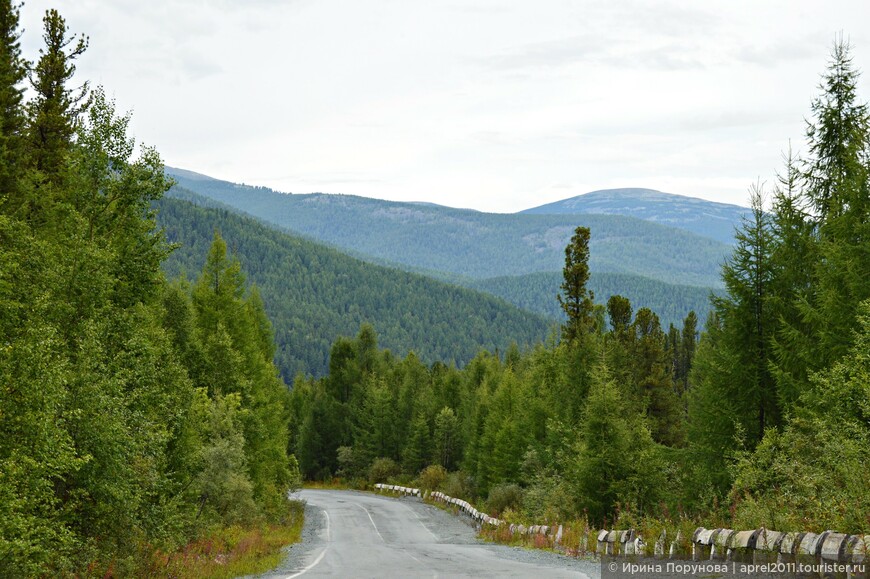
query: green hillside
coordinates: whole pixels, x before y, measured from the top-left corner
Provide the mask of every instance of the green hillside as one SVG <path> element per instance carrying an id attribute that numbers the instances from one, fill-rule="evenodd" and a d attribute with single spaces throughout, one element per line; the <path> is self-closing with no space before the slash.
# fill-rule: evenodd
<path id="1" fill-rule="evenodd" d="M 276 361 L 283 376 L 289 383 L 298 372 L 322 375 L 327 371 L 330 346 L 339 335 L 354 335 L 362 323 L 370 322 L 377 331 L 382 345 L 401 355 L 412 349 L 425 361 L 452 361 L 461 366 L 474 357 L 481 348 L 505 350 L 514 339 L 522 346 L 535 343 L 545 338 L 551 323 L 543 317 L 523 311 L 491 296 L 417 275 L 366 263 L 319 244 L 277 231 L 254 220 L 224 209 L 196 206 L 186 201 L 166 198 L 159 203 L 159 223 L 166 229 L 168 240 L 181 245 L 163 265 L 169 276 L 200 271 L 216 228 L 220 231 L 227 244 L 240 258 L 249 280 L 257 285 L 275 329 L 277 346 Z"/>
<path id="2" fill-rule="evenodd" d="M 662 326 L 666 328 L 672 323 L 679 328 L 689 311 L 694 311 L 702 323 L 711 309 L 709 297 L 714 288 L 710 288 L 669 284 L 634 275 L 607 273 L 592 273 L 588 287 L 595 294 L 595 302 L 605 304 L 611 295 L 618 294 L 628 298 L 635 310 L 644 307 L 650 308 L 659 316 Z M 562 320 L 563 314 L 556 300 L 563 278 L 561 272 L 542 272 L 521 276 L 493 278 L 471 282 L 469 286 L 495 295 L 523 309 Z"/>
<path id="3" fill-rule="evenodd" d="M 561 270 L 565 247 L 576 226 L 588 226 L 592 233 L 590 266 L 593 272 L 633 274 L 670 283 L 710 287 L 720 286 L 719 267 L 729 247 L 709 238 L 642 220 L 618 215 L 561 215 L 491 214 L 427 204 L 399 203 L 345 195 L 306 194 L 294 195 L 279 193 L 266 188 L 235 184 L 169 168 L 167 172 L 182 186 L 273 224 L 372 259 L 384 260 L 408 267 L 437 271 L 478 279 Z"/>

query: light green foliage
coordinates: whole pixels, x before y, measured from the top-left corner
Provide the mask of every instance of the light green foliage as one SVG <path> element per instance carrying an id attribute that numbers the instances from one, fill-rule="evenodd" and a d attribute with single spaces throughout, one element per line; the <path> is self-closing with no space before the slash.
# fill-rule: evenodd
<path id="1" fill-rule="evenodd" d="M 248 523 L 257 511 L 253 496 L 253 486 L 247 474 L 247 459 L 244 447 L 245 440 L 242 432 L 241 415 L 241 397 L 236 393 L 223 395 L 217 394 L 211 399 L 204 390 L 198 389 L 191 414 L 202 426 L 202 446 L 199 452 L 201 468 L 196 480 L 196 485 L 199 492 L 200 510 L 207 507 L 225 524 Z"/>
<path id="2" fill-rule="evenodd" d="M 448 471 L 441 465 L 429 465 L 421 471 L 419 478 L 419 485 L 421 489 L 432 491 L 441 489 L 448 476 Z"/>
<path id="3" fill-rule="evenodd" d="M 868 524 L 866 516 L 870 509 L 870 421 L 870 359 L 866 356 L 870 345 L 870 300 L 860 306 L 857 318 L 859 326 L 851 351 L 829 369 L 813 377 L 810 388 L 802 396 L 793 419 L 782 433 L 769 429 L 757 450 L 751 454 L 745 454 L 737 465 L 732 496 L 737 505 L 737 520 L 744 524 L 789 527 L 809 521 L 818 529 L 837 529 L 843 532 L 865 532 Z"/>
<path id="4" fill-rule="evenodd" d="M 705 332 L 698 346 L 689 380 L 692 386 L 687 396 L 689 421 L 688 426 L 688 443 L 686 467 L 689 472 L 689 477 L 682 494 L 686 503 L 692 508 L 708 508 L 724 499 L 732 483 L 732 477 L 728 468 L 737 450 L 742 449 L 744 436 L 739 420 L 738 403 L 732 390 L 723 390 L 723 383 L 732 373 L 736 362 L 729 351 L 722 346 L 722 329 L 717 316 L 713 312 L 708 319 Z"/>

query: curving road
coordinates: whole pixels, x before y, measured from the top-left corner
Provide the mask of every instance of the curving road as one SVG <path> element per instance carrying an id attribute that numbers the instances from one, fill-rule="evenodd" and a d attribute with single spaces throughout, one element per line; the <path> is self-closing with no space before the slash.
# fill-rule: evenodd
<path id="1" fill-rule="evenodd" d="M 283 565 L 264 577 L 272 579 L 285 579 L 325 577 L 425 577 L 429 578 L 464 577 L 598 577 L 598 564 L 587 561 L 580 561 L 550 553 L 489 544 L 478 541 L 473 528 L 462 519 L 413 498 L 399 499 L 352 491 L 303 490 L 299 495 L 307 502 L 305 530 L 302 543 L 293 546 Z"/>

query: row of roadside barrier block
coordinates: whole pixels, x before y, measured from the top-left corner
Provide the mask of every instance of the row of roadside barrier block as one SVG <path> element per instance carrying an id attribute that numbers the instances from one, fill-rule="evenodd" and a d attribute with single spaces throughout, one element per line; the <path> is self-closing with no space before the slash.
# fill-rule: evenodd
<path id="1" fill-rule="evenodd" d="M 597 536 L 597 554 L 602 555 L 643 556 L 647 554 L 647 544 L 642 536 L 633 529 L 627 530 L 600 530 Z M 653 545 L 653 555 L 657 558 L 679 558 L 683 554 L 680 547 L 682 539 L 682 533 L 678 531 L 673 541 L 668 544 L 666 531 L 663 530 Z"/>
<path id="2" fill-rule="evenodd" d="M 455 506 L 462 512 L 468 515 L 480 525 L 485 524 L 493 526 L 501 526 L 504 522 L 479 511 L 466 501 L 454 498 L 437 491 L 429 492 L 414 488 L 410 488 L 394 485 L 389 485 L 378 483 L 373 486 L 380 491 L 396 492 L 405 495 L 410 495 L 432 500 Z"/>
<path id="3" fill-rule="evenodd" d="M 420 491 L 420 489 L 408 488 L 395 485 L 389 485 L 378 483 L 373 486 L 380 491 L 384 491 L 400 493 L 404 495 L 412 495 L 449 505 L 455 506 L 461 512 L 469 516 L 479 526 L 487 525 L 497 527 L 507 524 L 504 521 L 479 511 L 467 501 L 455 498 L 438 491 Z M 508 528 L 511 535 L 541 535 L 546 536 L 553 535 L 556 544 L 560 543 L 563 531 L 562 526 L 535 525 L 527 527 L 523 525 L 510 524 Z"/>
<path id="4" fill-rule="evenodd" d="M 420 489 L 412 488 L 396 485 L 389 485 L 378 483 L 374 485 L 377 490 L 384 491 L 388 491 L 397 493 L 401 494 L 405 496 L 416 496 L 420 497 L 421 493 Z"/>
<path id="5" fill-rule="evenodd" d="M 808 532 L 778 532 L 762 528 L 744 531 L 735 531 L 731 529 L 709 529 L 698 527 L 691 538 L 691 558 L 696 561 L 709 560 L 738 561 L 755 565 L 800 563 L 815 564 L 858 565 L 864 568 L 863 576 L 868 578 L 867 568 L 870 564 L 870 535 L 849 535 L 828 530 L 819 534 Z M 642 536 L 633 529 L 623 530 L 600 530 L 597 536 L 597 554 L 604 556 L 648 556 L 647 544 Z M 470 517 L 479 525 L 501 526 L 506 522 L 479 511 L 466 501 L 454 498 L 437 491 L 430 492 L 396 485 L 376 484 L 376 489 L 435 501 L 454 506 Z M 653 556 L 657 558 L 681 559 L 688 555 L 681 546 L 684 539 L 679 531 L 671 542 L 663 530 L 653 545 Z M 563 526 L 534 525 L 529 526 L 509 524 L 510 535 L 533 535 L 552 536 L 554 545 L 561 545 Z M 584 535 L 581 551 L 586 552 Z M 848 572 L 845 576 L 855 576 Z"/>
<path id="6" fill-rule="evenodd" d="M 826 531 L 819 534 L 808 532 L 785 532 L 773 531 L 761 528 L 755 530 L 739 531 L 728 529 L 708 529 L 701 527 L 694 532 L 692 539 L 692 560 L 717 559 L 721 560 L 750 562 L 754 564 L 771 563 L 822 563 L 852 565 L 861 565 L 870 564 L 870 535 L 849 535 L 832 531 Z"/>

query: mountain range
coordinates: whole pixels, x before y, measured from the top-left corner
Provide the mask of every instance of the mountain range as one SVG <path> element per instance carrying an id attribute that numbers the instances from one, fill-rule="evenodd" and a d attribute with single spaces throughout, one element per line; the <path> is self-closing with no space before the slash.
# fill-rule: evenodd
<path id="1" fill-rule="evenodd" d="M 719 267 L 730 250 L 729 245 L 713 238 L 631 216 L 566 213 L 556 214 L 495 214 L 428 204 L 393 202 L 347 195 L 325 194 L 285 194 L 266 188 L 231 183 L 172 169 L 166 170 L 180 186 L 284 229 L 333 246 L 361 258 L 413 269 L 476 280 L 541 272 L 561 271 L 564 260 L 564 249 L 577 226 L 585 226 L 591 229 L 590 266 L 593 272 L 633 274 L 667 283 L 705 287 L 720 287 Z"/>
<path id="2" fill-rule="evenodd" d="M 544 336 L 563 316 L 555 298 L 561 288 L 564 247 L 579 224 L 591 229 L 589 287 L 600 304 L 616 293 L 629 298 L 634 308 L 648 307 L 658 314 L 664 327 L 680 324 L 690 309 L 703 321 L 710 309 L 709 295 L 720 290 L 719 270 L 733 243 L 733 231 L 746 209 L 644 189 L 603 190 L 511 214 L 494 214 L 427 203 L 403 203 L 337 194 L 286 194 L 266 188 L 232 183 L 181 169 L 166 168 L 176 183 L 164 202 L 164 223 L 174 240 L 199 249 L 179 252 L 167 263 L 169 273 L 197 271 L 196 259 L 214 227 L 220 229 L 251 270 L 250 279 L 260 287 L 279 342 L 278 363 L 287 380 L 299 372 L 321 375 L 327 368 L 329 346 L 338 335 L 354 333 L 361 322 L 371 322 L 382 336 L 383 344 L 400 354 L 412 349 L 427 361 L 441 359 L 463 364 L 481 348 L 505 348 L 512 338 L 529 345 Z M 256 240 L 256 250 L 245 249 Z"/>
<path id="3" fill-rule="evenodd" d="M 734 240 L 734 229 L 749 212 L 748 208 L 730 204 L 720 203 L 643 188 L 621 188 L 595 191 L 525 210 L 523 214 L 575 215 L 580 214 L 620 215 L 633 217 L 688 231 L 730 245 Z"/>

